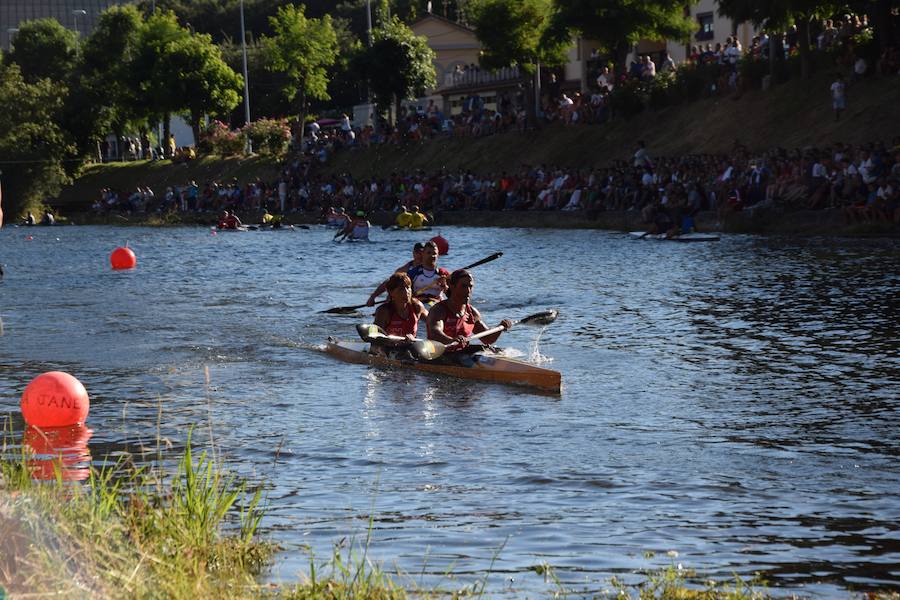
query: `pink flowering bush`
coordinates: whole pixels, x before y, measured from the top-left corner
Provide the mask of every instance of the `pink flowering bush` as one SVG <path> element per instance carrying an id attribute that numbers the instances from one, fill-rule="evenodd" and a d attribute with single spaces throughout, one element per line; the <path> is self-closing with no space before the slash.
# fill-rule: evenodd
<path id="1" fill-rule="evenodd" d="M 255 153 L 281 156 L 286 153 L 291 137 L 291 133 L 287 119 L 272 119 L 265 118 L 253 121 L 244 127 L 242 131 L 250 138 Z"/>
<path id="2" fill-rule="evenodd" d="M 227 125 L 217 120 L 212 120 L 201 135 L 201 148 L 206 151 L 222 156 L 231 156 L 238 155 L 243 153 L 246 145 L 246 139 L 244 133 L 239 130 L 234 131 L 229 129 Z"/>

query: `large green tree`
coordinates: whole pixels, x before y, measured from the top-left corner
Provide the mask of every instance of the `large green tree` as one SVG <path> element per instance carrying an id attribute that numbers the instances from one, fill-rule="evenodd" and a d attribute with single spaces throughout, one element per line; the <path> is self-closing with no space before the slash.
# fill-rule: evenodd
<path id="1" fill-rule="evenodd" d="M 277 15 L 269 19 L 275 35 L 261 39 L 270 70 L 283 75 L 287 81 L 281 91 L 296 109 L 300 123 L 304 123 L 310 99 L 325 100 L 329 98 L 328 89 L 331 68 L 337 60 L 338 40 L 329 15 L 316 19 L 306 18 L 304 6 L 289 5 L 278 9 Z"/>
<path id="2" fill-rule="evenodd" d="M 476 34 L 483 46 L 480 64 L 484 68 L 493 69 L 516 65 L 521 69 L 525 89 L 529 90 L 529 97 L 525 106 L 530 120 L 534 121 L 534 97 L 537 92 L 529 80 L 539 66 L 558 66 L 564 64 L 566 51 L 572 40 L 565 27 L 560 27 L 560 22 L 554 19 L 554 6 L 551 0 L 480 0 L 472 5 L 471 17 Z"/>
<path id="3" fill-rule="evenodd" d="M 23 23 L 12 39 L 12 47 L 6 59 L 19 65 L 23 77 L 26 82 L 33 83 L 40 79 L 46 78 L 56 82 L 67 81 L 75 69 L 78 53 L 78 40 L 75 33 L 65 28 L 55 19 L 48 18 Z"/>
<path id="4" fill-rule="evenodd" d="M 627 56 L 635 44 L 641 39 L 662 40 L 687 40 L 694 27 L 692 21 L 684 15 L 686 3 L 682 0 L 555 0 L 558 10 L 558 17 L 564 24 L 584 37 L 599 42 L 605 51 L 612 56 L 619 72 L 623 72 Z"/>
<path id="5" fill-rule="evenodd" d="M 64 166 L 65 159 L 73 153 L 65 133 L 57 124 L 57 116 L 61 111 L 65 98 L 66 91 L 52 81 L 46 78 L 30 83 L 24 79 L 20 67 L 13 63 L 4 63 L 0 68 L 0 162 L 4 167 L 3 179 L 4 205 L 10 221 L 21 210 L 41 203 L 48 197 L 56 195 L 64 184 L 71 181 Z"/>
<path id="6" fill-rule="evenodd" d="M 436 86 L 436 75 L 433 61 L 435 56 L 424 37 L 415 35 L 410 28 L 400 21 L 397 16 L 393 16 L 390 20 L 382 24 L 374 33 L 373 45 L 363 50 L 359 58 L 360 69 L 365 75 L 373 100 L 383 112 L 393 105 L 395 109 L 395 115 L 399 115 L 401 100 L 417 98 Z"/>

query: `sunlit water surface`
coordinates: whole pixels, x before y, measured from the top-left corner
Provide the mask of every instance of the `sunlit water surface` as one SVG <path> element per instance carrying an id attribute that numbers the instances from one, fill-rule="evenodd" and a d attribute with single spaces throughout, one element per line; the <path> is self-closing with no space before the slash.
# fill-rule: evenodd
<path id="1" fill-rule="evenodd" d="M 368 317 L 318 314 L 330 306 L 362 303 L 378 280 L 407 259 L 416 234 L 375 230 L 372 243 L 335 244 L 328 229 L 220 234 L 201 228 L 4 228 L 0 233 L 0 258 L 8 273 L 0 285 L 0 397 L 18 432 L 23 429 L 17 402 L 26 383 L 41 371 L 62 370 L 75 374 L 91 393 L 89 450 L 96 462 L 113 453 L 156 447 L 159 436 L 173 443 L 167 458 L 175 458 L 193 424 L 198 443 L 213 444 L 240 476 L 265 485 L 269 510 L 263 532 L 284 546 L 267 578 L 294 582 L 308 568 L 310 553 L 324 561 L 339 540 L 365 542 L 373 518 L 368 556 L 404 573 L 399 581 L 410 587 L 454 589 L 483 582 L 491 595 L 533 596 L 559 589 L 585 595 L 610 589 L 610 576 L 636 582 L 638 571 L 678 563 L 698 571 L 698 581 L 764 573 L 777 592 L 843 598 L 849 590 L 900 588 L 900 361 L 898 355 L 900 244 L 895 240 L 790 239 L 726 236 L 716 244 L 679 244 L 634 240 L 616 232 L 443 228 L 452 250 L 442 262 L 453 269 L 502 249 L 503 258 L 477 268 L 474 301 L 490 324 L 555 306 L 562 316 L 547 328 L 520 326 L 502 337 L 502 346 L 562 372 L 564 391 L 558 398 L 520 389 L 342 364 L 320 351 L 328 335 L 355 338 L 353 325 Z M 113 272 L 107 260 L 111 250 L 127 241 L 140 260 L 135 271 Z M 535 566 L 551 565 L 560 583 L 547 582 Z"/>

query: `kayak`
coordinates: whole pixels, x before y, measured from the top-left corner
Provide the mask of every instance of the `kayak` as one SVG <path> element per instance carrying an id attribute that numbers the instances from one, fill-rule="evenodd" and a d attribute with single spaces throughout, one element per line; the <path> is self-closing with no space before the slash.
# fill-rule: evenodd
<path id="1" fill-rule="evenodd" d="M 701 233 L 696 232 L 683 234 L 669 237 L 665 234 L 650 234 L 646 232 L 639 231 L 629 232 L 630 236 L 640 239 L 649 239 L 665 241 L 682 242 L 702 242 L 719 241 L 721 237 L 715 234 Z"/>
<path id="2" fill-rule="evenodd" d="M 468 379 L 532 387 L 559 395 L 561 388 L 561 374 L 557 371 L 543 368 L 523 361 L 500 356 L 481 353 L 467 354 L 457 363 L 433 362 L 416 360 L 410 358 L 402 359 L 369 353 L 370 344 L 365 342 L 344 341 L 329 337 L 326 347 L 326 352 L 339 359 L 350 363 L 371 365 L 381 367 L 407 368 L 430 373 Z"/>
<path id="3" fill-rule="evenodd" d="M 424 232 L 430 231 L 433 229 L 429 226 L 419 227 L 405 227 L 394 225 L 390 227 L 390 231 L 401 231 Z"/>

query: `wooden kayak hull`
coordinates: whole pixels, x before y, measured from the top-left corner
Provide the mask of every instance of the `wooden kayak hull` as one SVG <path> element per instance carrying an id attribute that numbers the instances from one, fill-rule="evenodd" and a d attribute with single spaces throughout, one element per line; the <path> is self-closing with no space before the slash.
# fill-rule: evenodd
<path id="1" fill-rule="evenodd" d="M 406 368 L 431 373 L 467 379 L 531 387 L 556 394 L 561 392 L 561 374 L 557 371 L 543 368 L 520 360 L 499 356 L 492 356 L 480 353 L 469 355 L 471 359 L 467 366 L 410 360 L 402 360 L 368 353 L 369 344 L 364 342 L 339 341 L 329 337 L 326 347 L 326 352 L 337 358 L 346 362 L 384 367 Z"/>

